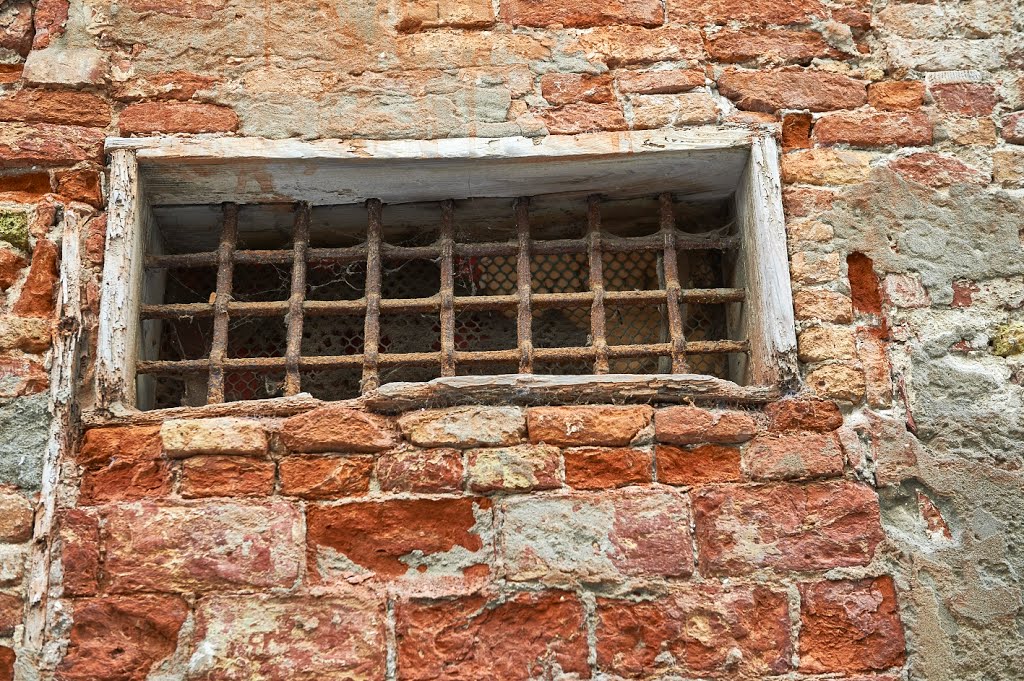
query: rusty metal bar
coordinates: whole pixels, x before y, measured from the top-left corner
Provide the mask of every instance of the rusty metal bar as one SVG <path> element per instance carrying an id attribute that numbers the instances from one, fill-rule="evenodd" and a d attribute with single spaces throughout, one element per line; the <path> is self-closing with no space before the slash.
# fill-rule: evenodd
<path id="1" fill-rule="evenodd" d="M 605 294 L 603 266 L 600 204 L 598 196 L 593 195 L 588 198 L 588 225 L 587 229 L 589 270 L 589 289 L 593 297 L 591 305 L 591 344 L 595 349 L 594 374 L 608 374 L 609 368 L 604 299 Z"/>
<path id="2" fill-rule="evenodd" d="M 301 378 L 299 368 L 299 363 L 303 333 L 303 304 L 306 292 L 306 260 L 308 249 L 310 221 L 310 203 L 301 203 L 297 208 L 296 218 L 293 233 L 293 256 L 291 290 L 285 322 L 287 326 L 286 369 L 284 392 L 287 397 L 300 393 Z"/>
<path id="3" fill-rule="evenodd" d="M 533 373 L 533 363 L 532 322 L 531 301 L 532 277 L 531 270 L 531 246 L 529 220 L 529 198 L 521 197 L 516 200 L 514 205 L 518 247 L 517 256 L 517 293 L 518 299 L 517 322 L 517 343 L 519 367 L 519 373 Z"/>
<path id="4" fill-rule="evenodd" d="M 368 213 L 368 227 L 366 247 L 366 260 L 367 264 L 365 286 L 366 309 L 364 327 L 363 373 L 360 388 L 363 394 L 379 388 L 379 326 L 381 291 L 382 202 L 377 199 L 369 199 L 366 204 Z"/>
<path id="5" fill-rule="evenodd" d="M 676 235 L 673 201 L 670 193 L 666 192 L 659 195 L 659 205 L 661 234 L 664 240 L 663 269 L 665 282 L 666 302 L 669 333 L 672 347 L 671 351 L 672 373 L 688 373 L 685 355 L 687 351 L 680 306 L 681 302 L 681 289 L 678 272 L 678 253 L 676 249 Z"/>
<path id="6" fill-rule="evenodd" d="M 229 303 L 232 297 L 233 275 L 233 253 L 237 243 L 238 221 L 238 205 L 233 203 L 225 203 L 222 208 L 224 219 L 217 256 L 218 269 L 213 304 L 213 331 L 209 363 L 208 388 L 207 402 L 211 404 L 224 402 L 224 365 L 227 354 L 229 319 Z"/>
<path id="7" fill-rule="evenodd" d="M 448 200 L 441 203 L 440 258 L 440 324 L 441 376 L 454 376 L 456 372 L 456 363 L 454 333 L 455 328 L 454 265 L 454 200 Z"/>

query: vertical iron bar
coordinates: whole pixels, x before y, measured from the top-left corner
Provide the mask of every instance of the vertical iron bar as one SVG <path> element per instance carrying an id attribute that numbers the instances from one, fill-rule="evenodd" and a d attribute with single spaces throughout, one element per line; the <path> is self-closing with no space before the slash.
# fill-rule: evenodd
<path id="1" fill-rule="evenodd" d="M 378 199 L 369 199 L 366 203 L 368 215 L 366 283 L 365 284 L 366 312 L 364 328 L 363 371 L 360 389 L 363 394 L 376 390 L 379 386 L 379 356 L 381 280 L 382 202 Z"/>
<path id="2" fill-rule="evenodd" d="M 518 299 L 517 328 L 518 348 L 520 355 L 519 373 L 533 373 L 532 317 L 531 304 L 532 273 L 531 268 L 529 210 L 529 197 L 517 198 L 514 205 L 518 245 L 517 262 L 517 291 Z"/>
<path id="3" fill-rule="evenodd" d="M 591 312 L 591 326 L 592 344 L 596 351 L 594 366 L 594 374 L 606 374 L 609 370 L 608 350 L 604 298 L 603 259 L 601 241 L 601 216 L 598 196 L 592 194 L 588 199 L 588 229 L 589 286 L 594 295 Z"/>
<path id="4" fill-rule="evenodd" d="M 686 352 L 686 343 L 684 334 L 680 304 L 681 289 L 678 272 L 678 259 L 676 243 L 674 211 L 671 193 L 666 192 L 659 195 L 660 215 L 660 226 L 664 241 L 663 266 L 666 295 L 666 301 L 671 351 L 672 373 L 687 373 Z"/>
<path id="5" fill-rule="evenodd" d="M 441 203 L 440 264 L 441 275 L 440 288 L 440 314 L 441 376 L 454 376 L 456 371 L 454 332 L 455 325 L 454 314 L 454 200 L 446 200 Z"/>
<path id="6" fill-rule="evenodd" d="M 293 231 L 293 262 L 291 288 L 288 312 L 285 319 L 287 327 L 286 372 L 284 391 L 287 396 L 299 394 L 301 380 L 299 369 L 303 331 L 303 303 L 305 299 L 307 271 L 307 260 L 310 220 L 310 204 L 304 202 L 298 204 Z"/>
<path id="7" fill-rule="evenodd" d="M 233 277 L 233 256 L 237 241 L 238 219 L 238 205 L 233 203 L 224 203 L 222 207 L 224 219 L 217 256 L 218 267 L 214 303 L 213 335 L 211 345 L 208 382 L 208 404 L 224 403 L 224 363 L 227 353 L 229 318 L 228 305 L 232 297 Z"/>

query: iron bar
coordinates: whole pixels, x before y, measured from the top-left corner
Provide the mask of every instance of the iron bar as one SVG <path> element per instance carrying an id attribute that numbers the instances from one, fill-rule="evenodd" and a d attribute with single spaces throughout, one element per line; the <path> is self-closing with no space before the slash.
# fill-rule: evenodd
<path id="1" fill-rule="evenodd" d="M 381 285 L 382 202 L 376 198 L 367 201 L 368 220 L 365 291 L 366 305 L 364 331 L 363 371 L 360 386 L 362 394 L 379 388 L 379 368 L 378 364 L 379 348 Z"/>
<path id="2" fill-rule="evenodd" d="M 587 236 L 589 244 L 588 254 L 589 266 L 589 291 L 593 296 L 591 307 L 591 345 L 595 348 L 594 374 L 606 374 L 609 370 L 608 351 L 604 299 L 605 293 L 603 267 L 603 259 L 601 239 L 601 218 L 599 200 L 595 194 L 588 198 L 588 219 Z"/>
<path id="3" fill-rule="evenodd" d="M 441 207 L 440 254 L 440 324 L 441 376 L 455 376 L 456 367 L 454 334 L 455 326 L 454 264 L 454 201 L 449 200 L 442 203 Z"/>
<path id="4" fill-rule="evenodd" d="M 678 256 L 676 248 L 676 235 L 673 200 L 670 193 L 666 192 L 659 195 L 660 229 L 664 242 L 663 269 L 665 282 L 666 302 L 669 334 L 672 348 L 671 353 L 672 373 L 687 373 L 686 352 L 686 341 L 683 328 L 681 304 L 681 289 L 678 272 Z"/>
<path id="5" fill-rule="evenodd" d="M 515 220 L 518 244 L 517 259 L 517 290 L 518 300 L 517 323 L 517 343 L 519 355 L 519 373 L 533 373 L 532 317 L 531 306 L 532 276 L 531 271 L 531 246 L 529 220 L 529 198 L 521 197 L 515 201 Z"/>
<path id="6" fill-rule="evenodd" d="M 223 207 L 224 223 L 222 228 L 217 256 L 217 276 L 213 304 L 213 330 L 209 360 L 209 366 L 207 400 L 209 404 L 224 402 L 224 365 L 227 353 L 229 318 L 229 303 L 232 297 L 233 263 L 233 253 L 237 243 L 238 221 L 238 205 L 233 203 L 225 203 Z"/>
<path id="7" fill-rule="evenodd" d="M 288 302 L 288 312 L 285 318 L 287 329 L 286 368 L 284 391 L 286 397 L 300 393 L 301 378 L 299 370 L 299 363 L 303 333 L 303 304 L 306 292 L 306 260 L 308 248 L 310 220 L 310 204 L 302 203 L 298 206 L 293 234 L 293 248 L 294 252 L 290 298 Z"/>

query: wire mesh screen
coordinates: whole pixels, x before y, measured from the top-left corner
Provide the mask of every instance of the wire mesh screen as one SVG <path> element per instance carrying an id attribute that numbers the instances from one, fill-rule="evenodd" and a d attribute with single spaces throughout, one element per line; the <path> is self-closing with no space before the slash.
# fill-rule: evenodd
<path id="1" fill-rule="evenodd" d="M 156 353 L 138 363 L 138 372 L 155 376 L 156 408 L 275 397 L 307 392 L 324 399 L 347 399 L 375 389 L 382 383 L 429 380 L 444 376 L 510 373 L 575 374 L 636 373 L 696 373 L 727 377 L 729 353 L 746 353 L 747 341 L 728 337 L 727 307 L 743 302 L 744 290 L 726 287 L 737 241 L 725 214 L 692 214 L 669 194 L 624 201 L 543 197 L 392 206 L 369 200 L 363 224 L 311 230 L 311 205 L 293 205 L 290 226 L 270 238 L 262 230 L 258 243 L 250 237 L 236 204 L 223 205 L 218 248 L 179 245 L 172 252 L 147 255 L 147 269 L 165 272 L 163 291 L 141 307 L 142 320 L 161 325 Z"/>

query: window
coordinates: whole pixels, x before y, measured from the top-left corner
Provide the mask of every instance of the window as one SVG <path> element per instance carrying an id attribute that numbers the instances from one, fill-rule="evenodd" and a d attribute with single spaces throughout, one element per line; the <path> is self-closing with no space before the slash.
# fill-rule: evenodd
<path id="1" fill-rule="evenodd" d="M 673 386 L 703 377 L 721 385 L 778 390 L 792 377 L 793 327 L 774 142 L 742 131 L 706 130 L 683 133 L 603 134 L 533 140 L 446 140 L 435 142 L 278 142 L 232 138 L 112 140 L 111 215 L 101 317 L 101 348 L 97 377 L 100 402 L 149 409 L 270 398 L 308 392 L 321 399 L 348 399 L 411 383 L 502 375 L 673 377 Z"/>

